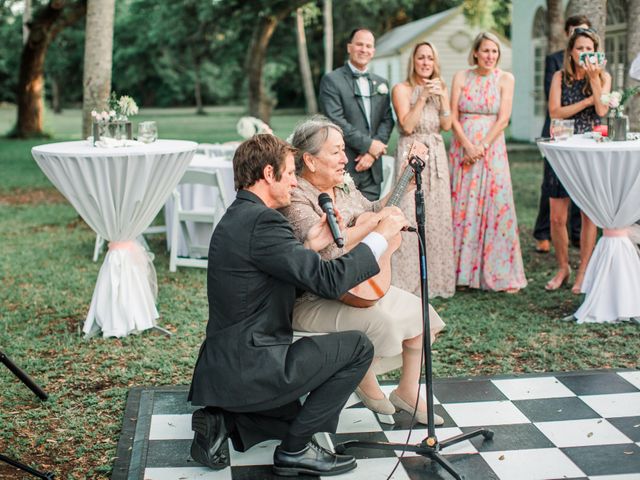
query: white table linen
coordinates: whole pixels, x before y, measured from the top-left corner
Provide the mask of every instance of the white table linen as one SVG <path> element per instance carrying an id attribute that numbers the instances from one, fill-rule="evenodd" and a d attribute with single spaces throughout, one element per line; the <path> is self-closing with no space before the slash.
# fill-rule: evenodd
<path id="1" fill-rule="evenodd" d="M 168 140 L 160 140 L 151 144 L 109 149 L 92 147 L 87 141 L 64 142 L 37 146 L 32 149 L 32 155 L 45 174 L 95 232 L 110 242 L 109 248 L 99 272 L 88 314 L 82 330 L 87 338 L 101 331 L 104 337 L 120 337 L 154 327 L 159 316 L 155 305 L 156 287 L 156 276 L 150 256 L 135 239 L 149 226 L 185 171 L 197 147 L 195 142 Z"/>
<path id="2" fill-rule="evenodd" d="M 210 187 L 203 185 L 196 185 L 182 184 L 177 186 L 183 208 L 187 210 L 194 209 L 215 209 L 220 218 L 227 207 L 218 204 L 219 196 L 216 187 Z M 234 187 L 233 168 L 232 161 L 225 158 L 217 157 L 213 158 L 202 154 L 195 154 L 192 159 L 187 170 L 208 171 L 213 171 L 217 170 L 224 185 L 224 192 L 228 206 L 235 200 L 236 192 Z M 212 234 L 210 225 L 199 223 L 187 222 L 187 228 L 193 242 L 199 245 L 208 245 Z M 167 228 L 167 248 L 171 250 L 171 233 L 174 227 L 173 222 L 173 200 L 170 196 L 165 205 L 165 221 Z M 178 237 L 178 256 L 188 256 L 186 244 L 183 233 L 179 230 Z"/>
<path id="3" fill-rule="evenodd" d="M 612 142 L 599 143 L 582 135 L 576 135 L 565 141 L 559 142 L 539 142 L 539 148 L 548 160 L 572 199 L 597 226 L 605 230 L 597 244 L 586 271 L 582 289 L 586 296 L 583 303 L 574 315 L 578 323 L 589 322 L 603 323 L 640 317 L 640 258 L 625 229 L 640 218 L 640 141 Z"/>

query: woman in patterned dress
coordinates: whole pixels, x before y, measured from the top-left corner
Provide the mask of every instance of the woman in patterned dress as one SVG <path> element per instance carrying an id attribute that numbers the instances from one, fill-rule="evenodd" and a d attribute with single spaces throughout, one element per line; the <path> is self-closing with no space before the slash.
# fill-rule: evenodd
<path id="1" fill-rule="evenodd" d="M 440 130 L 451 130 L 451 120 L 447 88 L 440 76 L 440 67 L 436 49 L 430 42 L 423 42 L 416 45 L 409 60 L 407 80 L 394 86 L 392 94 L 392 100 L 400 132 L 396 157 L 396 172 L 401 175 L 408 151 L 414 139 L 423 143 L 430 149 L 427 164 L 422 174 L 425 199 L 427 264 L 429 296 L 451 297 L 455 292 L 455 277 L 453 243 L 450 180 L 447 162 L 447 156 Z M 396 286 L 420 296 L 421 292 L 417 239 L 415 233 L 404 232 L 402 236 L 402 244 L 392 257 L 392 282 Z M 400 204 L 400 208 L 412 224 L 415 218 L 415 196 L 407 193 Z"/>
<path id="2" fill-rule="evenodd" d="M 601 94 L 610 92 L 611 78 L 604 70 L 604 65 L 590 62 L 581 65 L 579 59 L 580 53 L 597 51 L 599 46 L 599 38 L 591 29 L 576 28 L 569 40 L 565 52 L 563 70 L 556 72 L 552 79 L 549 97 L 549 111 L 551 119 L 574 119 L 574 133 L 582 133 L 592 130 L 593 125 L 600 125 L 600 117 L 607 114 L 609 107 L 600 101 Z M 548 290 L 556 290 L 569 280 L 571 273 L 568 254 L 568 237 L 566 227 L 567 214 L 570 198 L 553 170 L 549 169 L 548 176 L 544 181 L 549 185 L 551 237 L 558 264 L 558 273 L 544 286 Z M 595 245 L 597 230 L 595 225 L 582 211 L 582 225 L 580 243 L 580 265 L 571 291 L 576 294 L 580 293 L 587 265 Z"/>
<path id="3" fill-rule="evenodd" d="M 296 330 L 310 332 L 330 332 L 350 330 L 363 331 L 374 344 L 375 360 L 357 389 L 357 394 L 368 408 L 378 413 L 393 414 L 398 408 L 413 414 L 418 393 L 422 362 L 422 302 L 417 296 L 393 286 L 375 305 L 365 308 L 357 308 L 335 300 L 320 298 L 307 292 L 297 299 L 293 311 L 293 326 Z M 298 186 L 292 191 L 291 205 L 281 211 L 290 220 L 295 236 L 303 242 L 309 230 L 323 213 L 318 204 L 318 195 L 323 192 L 330 196 L 346 227 L 342 229 L 345 245 L 341 249 L 333 243 L 318 252 L 323 259 L 331 259 L 341 256 L 360 242 L 387 215 L 403 215 L 397 207 L 383 207 L 384 200 L 373 202 L 366 199 L 345 172 L 347 160 L 342 132 L 340 128 L 321 115 L 301 123 L 293 133 L 291 144 L 298 149 L 296 160 Z M 387 399 L 377 382 L 376 374 L 402 366 L 402 373 L 398 386 Z M 445 325 L 433 308 L 429 306 L 431 342 Z M 422 424 L 427 422 L 426 401 L 420 397 L 415 419 Z M 366 219 L 356 223 L 358 217 L 367 212 L 373 213 Z M 435 414 L 435 424 L 440 425 L 445 421 Z"/>
<path id="4" fill-rule="evenodd" d="M 511 113 L 514 85 L 514 75 L 496 68 L 500 57 L 500 43 L 497 37 L 490 33 L 481 33 L 476 38 L 469 56 L 469 64 L 476 67 L 468 70 L 457 72 L 453 79 L 451 103 L 452 126 L 454 134 L 450 150 L 455 268 L 457 285 L 513 293 L 527 285 L 523 265 L 505 141 L 503 131 L 507 127 Z"/>

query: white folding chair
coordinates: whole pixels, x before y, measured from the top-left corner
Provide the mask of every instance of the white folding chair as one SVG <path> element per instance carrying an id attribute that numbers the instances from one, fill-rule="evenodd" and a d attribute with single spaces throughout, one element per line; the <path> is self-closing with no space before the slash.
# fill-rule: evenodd
<path id="1" fill-rule="evenodd" d="M 206 171 L 202 170 L 187 170 L 183 176 L 179 185 L 191 184 L 211 187 L 212 195 L 217 195 L 213 207 L 185 209 L 181 200 L 179 188 L 175 189 L 172 195 L 174 203 L 173 208 L 171 236 L 170 267 L 170 272 L 175 272 L 178 266 L 206 268 L 208 263 L 207 257 L 209 245 L 199 245 L 190 233 L 186 222 L 211 224 L 211 233 L 224 213 L 228 205 L 222 180 L 217 170 Z M 179 241 L 179 232 L 182 232 L 188 257 L 178 257 Z"/>
<path id="2" fill-rule="evenodd" d="M 232 160 L 234 153 L 237 148 L 238 144 L 237 142 L 230 142 L 222 144 L 220 143 L 215 144 L 207 143 L 199 143 L 195 154 L 203 154 L 211 158 L 223 158 L 227 160 Z"/>
<path id="3" fill-rule="evenodd" d="M 382 198 L 390 192 L 393 185 L 395 181 L 395 158 L 386 154 L 381 157 L 382 164 L 383 176 L 383 181 L 381 187 L 381 191 L 380 198 Z"/>

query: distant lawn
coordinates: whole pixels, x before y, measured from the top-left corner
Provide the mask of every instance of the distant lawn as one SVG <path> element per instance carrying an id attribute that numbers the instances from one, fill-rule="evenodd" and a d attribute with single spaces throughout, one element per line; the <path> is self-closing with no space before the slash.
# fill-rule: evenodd
<path id="1" fill-rule="evenodd" d="M 175 333 L 171 338 L 149 332 L 120 339 L 83 339 L 80 332 L 89 304 L 100 264 L 90 261 L 95 235 L 50 184 L 30 156 L 30 148 L 43 141 L 12 141 L 0 139 L 0 325 L 0 347 L 50 394 L 49 402 L 41 402 L 0 365 L 0 451 L 42 469 L 53 470 L 60 479 L 109 479 L 129 388 L 144 385 L 188 385 L 206 324 L 207 310 L 204 270 L 182 268 L 171 275 L 163 236 L 149 237 L 158 275 L 160 324 Z M 536 212 L 542 167 L 538 152 L 524 150 L 510 156 L 511 167 L 528 287 L 516 295 L 464 290 L 447 300 L 436 299 L 432 302 L 448 326 L 434 346 L 434 372 L 437 377 L 505 374 L 516 372 L 546 372 L 601 368 L 640 368 L 640 327 L 630 324 L 578 325 L 560 320 L 575 311 L 582 300 L 566 288 L 550 293 L 542 288 L 554 271 L 554 257 L 534 253 L 531 232 Z M 147 110 L 133 120 L 156 119 L 161 137 L 213 142 L 239 139 L 234 126 L 242 110 L 210 108 L 207 116 L 196 116 L 191 109 Z M 56 141 L 80 138 L 79 112 L 70 110 L 59 116 L 47 113 L 46 122 Z M 302 115 L 274 115 L 272 124 L 277 135 L 285 138 Z M 13 126 L 14 110 L 0 107 L 0 133 Z M 0 464 L 0 478 L 22 478 L 14 470 Z M 577 264 L 577 250 L 571 249 L 572 264 Z"/>

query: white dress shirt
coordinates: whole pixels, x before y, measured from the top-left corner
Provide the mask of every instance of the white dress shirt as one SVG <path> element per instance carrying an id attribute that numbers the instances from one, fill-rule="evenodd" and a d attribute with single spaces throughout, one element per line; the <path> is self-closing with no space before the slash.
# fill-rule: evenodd
<path id="1" fill-rule="evenodd" d="M 359 92 L 362 98 L 365 111 L 366 119 L 370 129 L 371 127 L 371 98 L 370 83 L 367 77 L 362 76 L 357 79 L 356 83 L 359 89 Z M 347 62 L 350 69 L 354 72 L 366 73 L 368 69 L 362 70 L 357 69 L 351 62 Z"/>
<path id="2" fill-rule="evenodd" d="M 388 243 L 384 236 L 378 232 L 372 231 L 364 238 L 361 242 L 367 245 L 372 251 L 377 261 L 388 247 Z"/>

